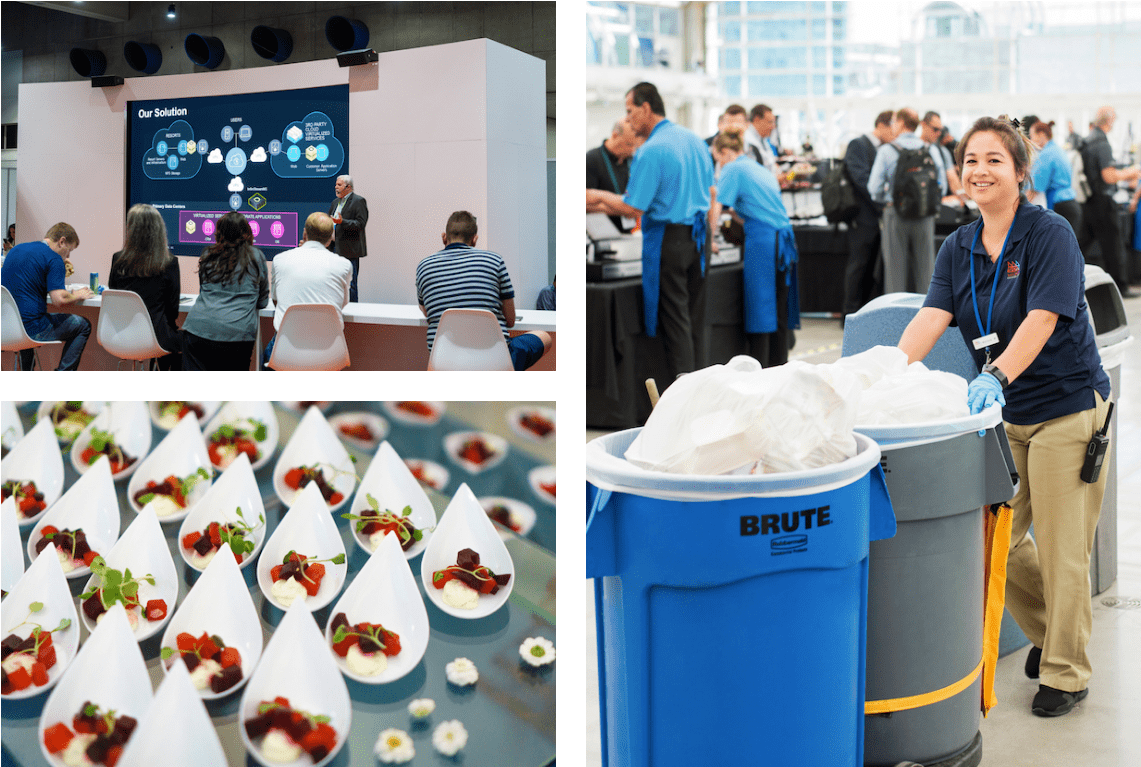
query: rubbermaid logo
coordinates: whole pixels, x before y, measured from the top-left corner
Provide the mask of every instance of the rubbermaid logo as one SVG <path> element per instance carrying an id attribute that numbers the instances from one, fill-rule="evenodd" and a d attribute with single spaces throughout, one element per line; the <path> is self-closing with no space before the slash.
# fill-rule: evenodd
<path id="1" fill-rule="evenodd" d="M 807 546 L 808 542 L 808 535 L 793 535 L 772 539 L 770 543 L 771 548 L 775 551 L 785 551 Z"/>

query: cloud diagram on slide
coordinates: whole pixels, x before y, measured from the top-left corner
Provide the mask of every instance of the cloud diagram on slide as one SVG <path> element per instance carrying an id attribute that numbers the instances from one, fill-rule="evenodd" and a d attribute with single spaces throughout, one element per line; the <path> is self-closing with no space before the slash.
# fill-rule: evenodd
<path id="1" fill-rule="evenodd" d="M 240 192 L 244 190 L 244 184 L 240 176 L 234 176 L 228 186 L 228 191 L 233 192 Z"/>
<path id="2" fill-rule="evenodd" d="M 267 154 L 264 147 L 258 146 L 251 154 L 249 158 L 249 162 L 258 163 L 265 162 L 268 158 Z"/>
<path id="3" fill-rule="evenodd" d="M 209 154 L 207 158 L 207 162 L 213 164 L 221 164 L 223 161 L 223 156 L 221 150 L 218 148 L 214 148 Z"/>
<path id="4" fill-rule="evenodd" d="M 177 120 L 167 128 L 156 131 L 150 148 L 143 156 L 143 169 L 146 177 L 157 180 L 193 178 L 201 169 L 202 157 L 195 142 L 193 127 L 184 120 Z"/>
<path id="5" fill-rule="evenodd" d="M 273 171 L 281 178 L 319 178 L 336 176 L 344 165 L 345 151 L 341 140 L 334 136 L 333 120 L 323 112 L 315 111 L 305 116 L 302 120 L 291 123 L 282 131 L 281 141 L 270 143 L 270 164 Z"/>

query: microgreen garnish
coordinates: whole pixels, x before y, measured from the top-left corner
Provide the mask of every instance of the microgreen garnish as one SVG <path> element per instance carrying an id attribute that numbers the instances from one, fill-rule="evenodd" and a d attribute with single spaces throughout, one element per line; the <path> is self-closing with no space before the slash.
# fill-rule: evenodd
<path id="1" fill-rule="evenodd" d="M 91 429 L 91 440 L 89 446 L 94 452 L 87 465 L 95 464 L 100 454 L 106 454 L 112 462 L 121 463 L 126 462 L 126 454 L 116 443 L 114 435 L 110 432 L 97 429 Z"/>
<path id="2" fill-rule="evenodd" d="M 86 426 L 95 417 L 82 408 L 82 401 L 57 402 L 52 408 L 49 415 L 58 437 L 72 438 L 76 436 L 60 428 L 67 422 L 73 423 L 81 428 Z"/>
<path id="3" fill-rule="evenodd" d="M 34 625 L 31 635 L 36 641 L 34 647 L 20 651 L 34 656 L 38 654 L 40 648 L 47 640 L 47 634 L 65 629 L 71 625 L 70 619 L 63 618 L 58 626 L 52 629 L 44 629 L 42 624 L 29 620 L 33 614 L 41 611 L 44 606 L 42 602 L 37 601 L 29 604 L 29 613 L 22 622 L 10 629 L 9 634 L 24 625 Z"/>
<path id="4" fill-rule="evenodd" d="M 308 577 L 305 573 L 305 569 L 308 565 L 320 562 L 329 562 L 333 564 L 343 564 L 345 561 L 345 554 L 341 553 L 329 559 L 321 560 L 307 558 L 302 561 L 300 570 L 302 577 L 306 580 L 316 583 L 314 579 Z M 282 561 L 283 565 L 289 563 L 292 555 L 299 552 L 291 549 L 285 556 Z"/>
<path id="5" fill-rule="evenodd" d="M 162 659 L 168 659 L 177 654 L 181 655 L 190 651 L 201 660 L 202 659 L 201 648 L 196 646 L 192 649 L 188 650 L 178 650 L 174 648 L 166 647 L 162 647 L 160 653 Z M 226 646 L 223 640 L 217 635 L 211 635 L 210 640 L 215 645 L 218 650 L 224 649 Z"/>
<path id="6" fill-rule="evenodd" d="M 433 582 L 437 582 L 443 579 L 446 572 L 461 572 L 466 573 L 480 580 L 487 581 L 493 579 L 490 568 L 481 565 L 473 570 L 468 570 L 463 568 L 458 565 L 452 565 L 442 570 L 436 571 L 433 575 Z"/>
<path id="7" fill-rule="evenodd" d="M 76 559 L 76 554 L 77 542 L 75 533 L 80 532 L 82 528 L 78 528 L 74 531 L 71 531 L 70 539 L 71 541 L 70 557 L 72 560 Z M 50 541 L 56 546 L 54 539 L 58 533 L 52 532 L 54 533 L 49 533 L 43 536 L 46 540 Z"/>
<path id="8" fill-rule="evenodd" d="M 277 709 L 280 709 L 298 713 L 305 717 L 314 728 L 318 724 L 323 723 L 327 724 L 331 721 L 331 717 L 324 715 L 314 715 L 302 710 L 281 705 L 275 701 L 264 701 L 258 705 L 258 715 Z"/>
<path id="9" fill-rule="evenodd" d="M 102 719 L 106 727 L 106 732 L 111 733 L 115 731 L 116 710 L 109 710 L 101 714 L 99 705 L 89 703 L 83 710 L 83 714 L 88 717 L 97 717 Z"/>
<path id="10" fill-rule="evenodd" d="M 151 574 L 138 577 L 133 577 L 129 568 L 121 571 L 109 567 L 101 556 L 96 556 L 90 566 L 91 571 L 99 577 L 101 586 L 94 586 L 89 590 L 81 594 L 80 598 L 86 600 L 98 592 L 100 596 L 100 600 L 104 608 L 108 609 L 116 602 L 122 602 L 126 608 L 138 605 L 137 595 L 140 583 L 145 580 L 149 584 L 154 586 L 156 582 Z"/>
<path id="11" fill-rule="evenodd" d="M 245 424 L 247 423 L 251 426 L 254 440 L 258 442 L 265 441 L 269 431 L 265 422 L 252 418 L 245 418 L 233 423 L 227 423 L 222 425 L 211 434 L 210 438 L 212 442 L 223 439 L 230 440 L 244 436 L 249 432 Z"/>
<path id="12" fill-rule="evenodd" d="M 19 480 L 10 480 L 3 483 L 3 491 L 9 495 L 14 495 L 18 501 L 35 495 L 36 491 L 35 483 L 31 481 L 26 482 Z M 30 486 L 32 490 L 25 492 L 23 489 L 25 484 Z"/>
<path id="13" fill-rule="evenodd" d="M 219 537 L 223 543 L 229 543 L 231 550 L 235 553 L 243 555 L 252 552 L 255 546 L 254 542 L 246 537 L 265 522 L 264 514 L 259 515 L 259 525 L 251 527 L 245 519 L 241 507 L 237 507 L 236 512 L 242 521 L 219 526 Z"/>
<path id="14" fill-rule="evenodd" d="M 387 644 L 382 638 L 387 634 L 393 633 L 378 625 L 374 625 L 370 624 L 368 629 L 364 633 L 354 630 L 348 626 L 342 624 L 338 626 L 334 633 L 333 640 L 334 643 L 340 643 L 350 636 L 365 637 L 369 639 L 377 645 L 382 650 L 387 648 Z"/>
<path id="15" fill-rule="evenodd" d="M 355 529 L 359 534 L 371 521 L 384 525 L 396 524 L 396 530 L 402 546 L 409 540 L 421 541 L 423 535 L 422 531 L 413 527 L 411 531 L 401 522 L 412 514 L 412 507 L 406 504 L 399 517 L 390 510 L 380 511 L 378 501 L 370 494 L 366 494 L 366 498 L 372 511 L 378 514 L 368 516 L 346 513 L 340 515 L 345 519 L 356 520 Z"/>
<path id="16" fill-rule="evenodd" d="M 194 486 L 204 480 L 210 480 L 212 476 L 211 472 L 203 467 L 199 467 L 195 472 L 180 480 L 180 485 L 179 490 L 184 499 L 187 497 Z M 145 505 L 161 494 L 157 493 L 148 493 L 138 497 L 137 502 L 141 505 Z"/>

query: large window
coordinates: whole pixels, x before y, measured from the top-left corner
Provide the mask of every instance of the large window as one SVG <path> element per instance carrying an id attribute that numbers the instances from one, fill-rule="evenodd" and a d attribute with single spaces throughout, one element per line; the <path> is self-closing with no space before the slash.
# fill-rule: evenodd
<path id="1" fill-rule="evenodd" d="M 722 77 L 722 92 L 724 96 L 732 98 L 737 98 L 741 97 L 742 76 L 738 75 L 727 75 Z"/>
<path id="2" fill-rule="evenodd" d="M 749 98 L 762 99 L 769 97 L 794 97 L 807 95 L 807 81 L 805 75 L 768 75 L 758 74 L 748 76 L 749 92 Z"/>
<path id="3" fill-rule="evenodd" d="M 749 42 L 777 40 L 800 41 L 804 40 L 806 36 L 806 21 L 802 19 L 785 19 L 772 21 L 760 21 L 752 20 L 747 22 Z"/>
<path id="4" fill-rule="evenodd" d="M 721 67 L 725 70 L 740 70 L 742 67 L 742 54 L 740 48 L 723 48 L 721 52 Z"/>
<path id="5" fill-rule="evenodd" d="M 805 69 L 807 65 L 806 49 L 802 47 L 750 47 L 748 54 L 748 70 L 791 69 Z"/>
<path id="6" fill-rule="evenodd" d="M 720 15 L 723 17 L 733 17 L 741 15 L 741 2 L 733 2 L 722 2 L 720 6 Z"/>
<path id="7" fill-rule="evenodd" d="M 740 22 L 732 21 L 728 21 L 721 24 L 721 37 L 724 42 L 729 43 L 737 43 L 741 42 L 741 26 Z"/>

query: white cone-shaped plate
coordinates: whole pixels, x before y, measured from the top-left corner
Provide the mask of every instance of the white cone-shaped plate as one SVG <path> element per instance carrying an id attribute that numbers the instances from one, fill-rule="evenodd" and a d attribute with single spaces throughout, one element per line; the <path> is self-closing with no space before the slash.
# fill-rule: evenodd
<path id="1" fill-rule="evenodd" d="M 168 476 L 173 475 L 183 480 L 201 468 L 205 468 L 212 478 L 213 471 L 206 448 L 204 439 L 196 417 L 191 413 L 186 416 L 167 435 L 143 462 L 130 480 L 127 491 L 127 498 L 131 509 L 138 513 L 142 508 L 134 499 L 135 494 L 145 489 L 149 481 L 161 484 Z M 179 511 L 158 517 L 161 522 L 168 523 L 183 520 L 205 495 L 213 480 L 202 479 L 194 486 L 186 497 L 187 506 Z"/>
<path id="2" fill-rule="evenodd" d="M 34 560 L 39 556 L 35 550 L 37 543 L 41 540 L 43 527 L 51 524 L 60 530 L 68 529 L 72 530 L 81 529 L 86 533 L 89 546 L 98 554 L 105 555 L 112 547 L 119 537 L 121 521 L 117 496 L 111 475 L 109 459 L 105 456 L 100 456 L 87 473 L 82 475 L 36 524 L 29 537 L 27 549 L 30 560 Z M 68 580 L 89 576 L 91 571 L 86 565 L 65 573 Z M 41 553 L 54 555 L 55 547 L 50 545 Z"/>
<path id="3" fill-rule="evenodd" d="M 366 497 L 370 495 L 376 500 L 381 511 L 388 510 L 399 516 L 406 505 L 413 507 L 409 519 L 415 527 L 423 533 L 423 538 L 412 545 L 403 555 L 410 560 L 424 550 L 436 524 L 435 511 L 424 490 L 392 446 L 386 441 L 381 444 L 364 477 L 349 509 L 355 514 L 371 508 Z M 368 538 L 356 531 L 356 520 L 350 520 L 351 528 L 355 542 L 371 555 L 374 549 Z"/>
<path id="4" fill-rule="evenodd" d="M 43 686 L 32 685 L 22 690 L 3 696 L 4 701 L 33 697 L 49 689 L 58 682 L 71 662 L 75 659 L 79 645 L 80 630 L 75 605 L 57 558 L 48 557 L 33 563 L 12 588 L 0 607 L 0 639 L 14 633 L 25 638 L 31 635 L 34 626 L 30 623 L 16 628 L 28 616 L 30 604 L 42 601 L 43 609 L 27 618 L 48 630 L 54 629 L 65 618 L 72 622 L 67 628 L 52 633 L 52 642 L 56 649 L 56 662 L 47 672 L 49 681 Z"/>
<path id="5" fill-rule="evenodd" d="M 338 437 L 350 445 L 364 451 L 370 451 L 375 450 L 381 441 L 388 435 L 389 426 L 386 420 L 378 414 L 364 411 L 341 412 L 331 416 L 328 420 Z M 370 440 L 365 440 L 342 431 L 342 427 L 351 427 L 363 423 L 369 430 L 374 437 Z"/>
<path id="6" fill-rule="evenodd" d="M 161 413 L 159 401 L 149 401 L 148 410 L 152 424 L 163 431 L 169 431 L 183 419 L 178 419 L 172 422 L 169 416 L 164 420 Z M 206 423 L 217 413 L 222 403 L 218 401 L 188 401 L 188 404 L 196 405 L 203 409 L 203 414 L 199 419 L 199 423 Z M 191 415 L 196 413 L 192 410 L 185 415 Z"/>
<path id="7" fill-rule="evenodd" d="M 65 763 L 58 755 L 49 754 L 44 744 L 44 730 L 61 722 L 71 728 L 73 718 L 88 700 L 104 711 L 113 710 L 119 715 L 128 715 L 142 722 L 152 700 L 151 683 L 142 654 L 131 631 L 121 604 L 116 604 L 96 629 L 89 636 L 75 660 L 46 701 L 38 725 L 38 743 L 48 763 L 56 767 L 64 767 Z"/>
<path id="8" fill-rule="evenodd" d="M 2 554 L 0 561 L 0 589 L 6 592 L 10 591 L 24 573 L 24 561 L 14 496 L 9 498 L 0 503 L 0 550 Z"/>
<path id="9" fill-rule="evenodd" d="M 508 447 L 506 440 L 497 435 L 486 432 L 475 431 L 454 432 L 445 436 L 443 443 L 446 454 L 453 462 L 462 467 L 470 474 L 477 474 L 497 466 L 504 461 L 507 455 Z M 465 444 L 472 439 L 481 439 L 493 453 L 483 463 L 476 463 L 463 458 L 460 454 Z"/>
<path id="10" fill-rule="evenodd" d="M 222 426 L 228 424 L 252 433 L 256 426 L 250 420 L 266 424 L 266 437 L 263 441 L 257 442 L 258 456 L 252 463 L 252 468 L 256 471 L 263 467 L 273 456 L 278 444 L 280 432 L 277 416 L 270 401 L 231 401 L 225 403 L 214 417 L 210 419 L 204 431 L 208 448 L 210 436 Z M 220 470 L 224 467 L 214 465 Z"/>
<path id="11" fill-rule="evenodd" d="M 326 644 L 337 665 L 346 676 L 366 684 L 383 684 L 398 680 L 414 669 L 426 651 L 430 633 L 427 612 L 412 572 L 394 535 L 388 534 L 357 575 L 330 613 L 325 632 Z M 361 622 L 378 623 L 399 635 L 401 650 L 397 655 L 389 657 L 386 670 L 376 676 L 364 676 L 350 670 L 345 660 L 332 651 L 332 616 L 345 612 L 350 625 Z"/>
<path id="12" fill-rule="evenodd" d="M 259 488 L 246 454 L 242 453 L 209 488 L 200 500 L 184 518 L 178 534 L 179 550 L 183 560 L 193 569 L 202 570 L 192 559 L 193 550 L 182 546 L 181 541 L 188 533 L 205 531 L 211 522 L 239 522 L 243 519 L 249 525 L 255 529 L 246 537 L 254 543 L 254 549 L 244 556 L 241 568 L 245 567 L 256 558 L 265 540 L 267 526 L 264 520 L 264 507 Z M 241 518 L 237 513 L 239 507 L 243 513 Z"/>
<path id="13" fill-rule="evenodd" d="M 0 463 L 0 481 L 7 482 L 11 480 L 34 481 L 38 492 L 44 495 L 45 509 L 30 517 L 22 518 L 17 510 L 17 517 L 20 527 L 28 527 L 36 523 L 61 496 L 64 477 L 63 462 L 51 422 L 46 420 L 38 423 Z"/>
<path id="14" fill-rule="evenodd" d="M 446 403 L 441 401 L 420 401 L 416 404 L 422 405 L 429 409 L 431 413 L 420 414 L 400 407 L 402 403 L 397 401 L 387 401 L 382 403 L 385 410 L 392 418 L 403 423 L 415 425 L 430 426 L 438 422 L 446 411 Z"/>
<path id="15" fill-rule="evenodd" d="M 134 578 L 149 574 L 156 580 L 153 586 L 144 580 L 139 584 L 138 597 L 140 602 L 138 626 L 134 632 L 135 641 L 142 641 L 157 633 L 170 619 L 176 607 L 178 591 L 178 576 L 160 525 L 152 510 L 144 509 L 128 527 L 108 553 L 103 555 L 109 567 L 122 571 L 129 567 Z M 147 601 L 161 598 L 166 602 L 167 616 L 159 621 L 149 621 L 144 617 Z M 93 573 L 84 588 L 85 593 L 100 582 L 100 578 Z M 80 617 L 89 630 L 97 628 L 81 608 Z"/>
<path id="16" fill-rule="evenodd" d="M 24 436 L 24 429 L 14 402 L 10 401 L 3 401 L 0 411 L 0 442 L 6 449 L 11 450 Z"/>
<path id="17" fill-rule="evenodd" d="M 556 471 L 555 466 L 547 465 L 534 467 L 528 474 L 528 481 L 532 489 L 537 496 L 545 502 L 553 505 L 556 504 L 556 494 L 551 492 L 542 486 L 556 484 Z"/>
<path id="18" fill-rule="evenodd" d="M 259 747 L 249 740 L 245 726 L 247 720 L 256 716 L 259 703 L 281 696 L 287 698 L 293 708 L 330 717 L 330 725 L 336 732 L 337 740 L 333 750 L 323 759 L 315 764 L 305 752 L 287 767 L 320 767 L 333 759 L 347 740 L 351 726 L 351 704 L 347 687 L 317 624 L 304 604 L 295 603 L 286 613 L 269 642 L 261 659 L 243 693 L 238 713 L 238 725 L 244 746 L 254 759 L 267 767 L 278 767 L 279 763 L 266 760 Z"/>
<path id="19" fill-rule="evenodd" d="M 519 500 L 507 497 L 497 496 L 479 497 L 480 504 L 490 517 L 490 513 L 493 508 L 500 505 L 508 508 L 510 518 L 519 529 L 504 530 L 500 529 L 501 537 L 506 541 L 510 535 L 526 536 L 534 526 L 537 516 L 533 507 Z"/>
<path id="20" fill-rule="evenodd" d="M 145 402 L 121 401 L 108 404 L 80 434 L 73 443 L 71 451 L 71 460 L 74 468 L 80 473 L 85 473 L 89 467 L 81 462 L 82 453 L 90 444 L 92 430 L 108 431 L 114 436 L 116 443 L 127 455 L 137 460 L 118 474 L 113 473 L 113 479 L 117 481 L 129 477 L 137 470 L 149 451 L 152 443 L 152 430 Z"/>
<path id="21" fill-rule="evenodd" d="M 524 425 L 523 420 L 526 416 L 538 417 L 550 422 L 553 428 L 556 423 L 556 411 L 550 408 L 531 406 L 521 406 L 511 409 L 507 415 L 507 423 L 514 432 L 523 438 L 542 443 L 553 441 L 556 435 L 556 429 L 552 428 L 546 435 L 542 435 Z"/>
<path id="22" fill-rule="evenodd" d="M 133 734 L 118 763 L 118 767 L 152 767 L 157 764 L 166 767 L 226 767 L 227 761 L 216 731 L 205 707 L 199 700 L 184 664 L 178 663 L 167 675 L 161 684 L 146 715 Z"/>
<path id="23" fill-rule="evenodd" d="M 297 413 L 303 413 L 311 407 L 316 407 L 322 412 L 326 412 L 332 407 L 333 401 L 302 402 L 294 401 L 279 401 L 276 403 L 284 409 Z"/>
<path id="24" fill-rule="evenodd" d="M 421 563 L 421 580 L 430 599 L 444 612 L 456 617 L 468 619 L 482 618 L 495 612 L 504 605 L 513 589 L 515 581 L 513 562 L 495 527 L 466 483 L 460 486 L 437 525 L 436 530 L 424 553 Z M 457 552 L 465 548 L 474 549 L 480 556 L 480 564 L 487 566 L 497 575 L 512 574 L 511 580 L 494 595 L 480 595 L 477 608 L 470 610 L 456 608 L 443 601 L 442 591 L 433 585 L 433 573 L 456 563 Z"/>
<path id="25" fill-rule="evenodd" d="M 76 423 L 54 428 L 58 442 L 62 445 L 71 444 L 83 428 Z M 51 420 L 51 412 L 56 406 L 65 404 L 61 401 L 41 401 L 37 409 L 36 421 Z M 84 401 L 80 404 L 84 410 L 92 416 L 98 415 L 108 403 L 103 401 Z"/>
<path id="26" fill-rule="evenodd" d="M 274 490 L 287 508 L 292 506 L 297 492 L 285 484 L 284 477 L 289 470 L 299 467 L 320 464 L 329 485 L 344 496 L 338 504 L 325 506 L 331 511 L 336 511 L 349 501 L 356 486 L 355 467 L 346 449 L 320 411 L 314 405 L 305 413 L 294 433 L 281 452 L 273 473 Z"/>
<path id="27" fill-rule="evenodd" d="M 257 565 L 258 584 L 266 598 L 276 607 L 283 610 L 288 609 L 272 595 L 272 567 L 281 563 L 290 550 L 317 560 L 327 560 L 345 552 L 344 543 L 318 489 L 311 484 L 302 489 L 297 502 L 282 519 L 266 543 Z M 326 561 L 323 563 L 326 571 L 316 595 L 303 600 L 309 610 L 316 611 L 329 604 L 341 590 L 347 574 L 347 563 L 337 564 Z"/>
<path id="28" fill-rule="evenodd" d="M 236 648 L 241 656 L 242 679 L 234 687 L 217 694 L 208 686 L 202 690 L 195 690 L 195 695 L 204 699 L 215 699 L 228 696 L 246 683 L 257 664 L 262 652 L 262 629 L 260 620 L 246 584 L 227 543 L 223 543 L 217 555 L 191 589 L 165 629 L 161 646 L 173 648 L 177 653 L 170 659 L 161 661 L 163 668 L 169 673 L 176 666 L 186 669 L 177 652 L 177 635 L 186 631 L 198 638 L 203 632 L 220 637 L 227 646 Z"/>
<path id="29" fill-rule="evenodd" d="M 450 473 L 446 468 L 436 462 L 424 459 L 405 459 L 405 464 L 413 475 L 420 474 L 419 482 L 437 491 L 442 491 L 449 481 Z"/>

